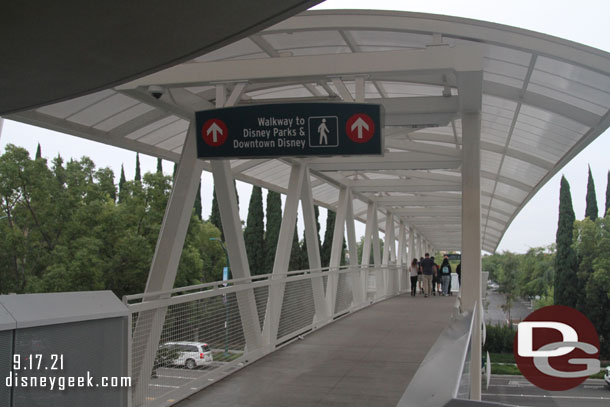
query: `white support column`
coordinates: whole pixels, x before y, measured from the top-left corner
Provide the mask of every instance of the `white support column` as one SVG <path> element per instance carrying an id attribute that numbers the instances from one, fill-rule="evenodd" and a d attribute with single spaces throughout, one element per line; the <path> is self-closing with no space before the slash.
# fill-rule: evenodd
<path id="1" fill-rule="evenodd" d="M 211 160 L 211 167 L 214 181 L 214 185 L 224 234 L 226 247 L 231 267 L 232 276 L 237 279 L 247 278 L 251 276 L 238 208 L 233 175 L 228 160 Z M 238 292 L 236 296 L 247 347 L 249 352 L 262 348 L 262 338 L 258 313 L 253 289 Z"/>
<path id="2" fill-rule="evenodd" d="M 305 171 L 305 167 L 300 164 L 292 165 L 289 182 L 289 188 L 286 200 L 279 234 L 274 263 L 272 277 L 272 283 L 270 286 L 263 331 L 263 337 L 266 344 L 275 347 L 276 343 L 281 311 L 284 295 L 286 274 L 288 270 L 291 252 L 292 242 L 295 230 L 299 199 L 302 192 L 302 187 Z"/>
<path id="3" fill-rule="evenodd" d="M 365 298 L 363 295 L 362 284 L 360 276 L 356 271 L 358 268 L 358 250 L 356 238 L 354 213 L 353 210 L 353 197 L 350 189 L 348 189 L 347 205 L 346 210 L 346 227 L 348 244 L 350 269 L 349 280 L 351 283 L 353 298 L 353 307 L 360 307 L 364 302 Z"/>
<path id="4" fill-rule="evenodd" d="M 367 221 L 365 227 L 365 232 L 362 252 L 361 265 L 361 278 L 363 286 L 363 292 L 365 299 L 367 298 L 369 273 L 371 251 L 372 233 L 374 225 L 374 214 L 376 210 L 376 206 L 374 202 L 369 202 L 367 208 Z"/>
<path id="5" fill-rule="evenodd" d="M 199 183 L 203 166 L 196 156 L 196 139 L 194 118 L 189 127 L 179 163 L 171 195 L 168 202 L 161 227 L 146 286 L 145 293 L 151 293 L 169 290 L 173 287 Z M 132 369 L 134 377 L 134 393 L 147 388 L 152 370 L 167 309 L 165 308 L 140 313 L 133 335 L 133 347 L 143 349 L 143 359 L 133 364 Z M 148 296 L 144 299 L 155 299 L 159 296 Z"/>
<path id="6" fill-rule="evenodd" d="M 305 237 L 307 245 L 309 268 L 313 270 L 321 270 L 321 263 L 319 237 L 316 222 L 311 183 L 308 168 L 306 168 L 302 184 L 301 201 L 303 212 L 305 231 Z M 314 300 L 315 311 L 314 324 L 321 324 L 326 322 L 329 318 L 325 301 L 323 278 L 320 274 L 318 277 L 313 277 L 311 281 Z"/>
<path id="7" fill-rule="evenodd" d="M 463 154 L 462 175 L 462 270 L 462 304 L 465 309 L 474 311 L 475 307 L 479 308 L 481 299 L 481 214 L 480 163 L 481 159 L 480 150 L 480 135 L 481 117 L 480 113 L 465 113 L 462 117 L 462 150 Z M 478 311 L 472 332 L 471 363 L 470 369 L 471 373 L 471 400 L 481 400 L 481 340 L 480 317 Z"/>
<path id="8" fill-rule="evenodd" d="M 412 261 L 414 258 L 418 258 L 416 253 L 415 250 L 415 240 L 414 231 L 413 227 L 409 227 L 408 253 L 407 263 L 410 267 Z"/>
<path id="9" fill-rule="evenodd" d="M 388 211 L 386 215 L 385 224 L 385 236 L 384 249 L 382 263 L 384 267 L 383 276 L 384 274 L 385 290 L 385 295 L 388 296 L 394 291 L 394 281 L 393 274 L 390 270 L 389 267 L 391 263 L 392 254 L 394 250 L 395 243 L 394 230 L 394 216 L 392 212 Z"/>
<path id="10" fill-rule="evenodd" d="M 396 293 L 407 290 L 409 280 L 406 277 L 404 270 L 406 270 L 405 251 L 405 226 L 404 222 L 400 219 L 399 228 L 398 251 L 396 264 L 399 266 L 398 275 L 398 283 Z"/>
<path id="11" fill-rule="evenodd" d="M 376 286 L 375 299 L 382 298 L 385 292 L 385 289 L 383 275 L 381 267 L 380 244 L 379 232 L 378 213 L 376 205 L 373 214 L 373 228 L 372 232 L 373 236 L 372 238 L 373 252 L 374 264 L 376 280 Z"/>
<path id="12" fill-rule="evenodd" d="M 330 318 L 334 316 L 338 283 L 338 269 L 340 265 L 343 244 L 345 223 L 349 193 L 348 189 L 344 187 L 340 191 L 337 211 L 335 221 L 329 266 L 329 271 L 326 292 L 326 300 Z"/>

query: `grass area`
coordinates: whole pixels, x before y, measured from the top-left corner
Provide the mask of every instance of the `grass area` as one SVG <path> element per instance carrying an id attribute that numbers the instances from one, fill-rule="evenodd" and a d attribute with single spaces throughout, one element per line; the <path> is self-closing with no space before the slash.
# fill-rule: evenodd
<path id="1" fill-rule="evenodd" d="M 490 358 L 493 364 L 494 363 L 509 363 L 514 364 L 515 362 L 514 355 L 511 353 L 490 353 Z"/>
<path id="2" fill-rule="evenodd" d="M 493 374 L 512 375 L 521 375 L 521 373 L 517 367 L 516 365 L 508 364 L 500 364 L 492 363 L 491 366 L 491 373 Z"/>
<path id="3" fill-rule="evenodd" d="M 520 375 L 522 375 L 515 363 L 514 355 L 511 353 L 490 353 L 491 365 L 492 365 L 491 370 L 492 374 Z M 608 360 L 601 363 L 603 370 L 598 373 L 594 375 L 590 376 L 590 378 L 599 379 L 603 379 L 605 372 L 606 372 L 605 367 L 608 363 Z"/>
<path id="4" fill-rule="evenodd" d="M 222 351 L 217 351 L 213 352 L 213 357 L 214 361 L 227 362 L 233 361 L 234 360 L 242 356 L 243 353 L 239 352 L 234 353 L 232 352 L 226 353 Z"/>

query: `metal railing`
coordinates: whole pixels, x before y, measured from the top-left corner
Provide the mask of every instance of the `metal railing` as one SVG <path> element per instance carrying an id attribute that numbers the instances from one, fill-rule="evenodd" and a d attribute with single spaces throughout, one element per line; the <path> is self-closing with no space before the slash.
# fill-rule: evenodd
<path id="1" fill-rule="evenodd" d="M 334 269 L 302 270 L 279 275 L 271 274 L 204 284 L 159 292 L 126 296 L 123 300 L 130 310 L 130 322 L 131 330 L 129 352 L 130 372 L 133 384 L 131 398 L 132 406 L 169 406 L 263 356 L 334 320 L 379 301 L 410 290 L 406 267 L 395 266 L 373 267 L 347 266 Z M 274 316 L 273 309 L 279 309 L 279 316 Z M 276 318 L 276 329 L 270 328 Z M 328 290 L 334 288 L 334 296 Z"/>

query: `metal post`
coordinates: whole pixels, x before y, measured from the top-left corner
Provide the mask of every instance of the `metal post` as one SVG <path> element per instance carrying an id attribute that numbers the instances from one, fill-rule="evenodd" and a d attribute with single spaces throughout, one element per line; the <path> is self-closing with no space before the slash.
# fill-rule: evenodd
<path id="1" fill-rule="evenodd" d="M 331 248 L 331 254 L 329 264 L 329 273 L 327 282 L 326 297 L 327 305 L 330 317 L 334 317 L 336 302 L 336 297 L 338 285 L 338 269 L 340 265 L 343 244 L 348 197 L 349 197 L 349 192 L 347 188 L 343 187 L 340 191 L 338 204 L 333 234 L 333 238 Z"/>
<path id="2" fill-rule="evenodd" d="M 462 176 L 462 302 L 464 309 L 473 310 L 480 303 L 481 297 L 481 221 L 480 198 L 481 194 L 480 185 L 480 135 L 481 117 L 480 113 L 465 113 L 462 117 L 462 145 L 463 153 Z M 477 311 L 472 332 L 471 365 L 471 400 L 481 400 L 481 341 L 480 316 Z"/>
<path id="3" fill-rule="evenodd" d="M 301 199 L 301 203 L 303 214 L 309 264 L 310 269 L 315 270 L 318 274 L 321 268 L 320 245 L 316 221 L 309 170 L 306 166 L 302 184 Z M 327 308 L 325 304 L 325 295 L 322 275 L 319 275 L 311 279 L 315 310 L 314 324 L 321 324 L 328 321 Z"/>
<path id="4" fill-rule="evenodd" d="M 351 283 L 353 298 L 353 305 L 358 306 L 362 305 L 364 300 L 360 276 L 355 272 L 358 268 L 358 250 L 356 238 L 354 213 L 353 212 L 353 197 L 350 189 L 348 189 L 348 194 L 346 212 L 346 225 L 350 266 L 349 280 Z"/>
<path id="5" fill-rule="evenodd" d="M 228 330 L 229 310 L 227 301 L 226 294 L 223 295 L 225 310 L 225 356 L 228 355 L 228 339 L 229 335 Z M 225 244 L 222 240 L 218 238 L 213 237 L 208 240 L 214 241 L 218 241 L 223 249 L 224 253 L 225 253 L 228 273 L 227 274 L 227 281 L 232 279 L 231 278 L 230 263 L 228 253 Z M 228 285 L 228 282 L 223 285 Z"/>
<path id="6" fill-rule="evenodd" d="M 405 226 L 404 222 L 400 219 L 399 228 L 399 239 L 398 243 L 397 266 L 399 266 L 398 275 L 398 286 L 396 291 L 397 293 L 405 290 L 409 280 L 410 279 L 406 278 L 404 270 L 406 270 L 405 253 Z"/>
<path id="7" fill-rule="evenodd" d="M 292 241 L 296 224 L 296 219 L 298 208 L 299 198 L 302 191 L 302 184 L 305 172 L 305 167 L 300 164 L 292 165 L 289 182 L 289 190 L 286 199 L 277 245 L 272 275 L 272 283 L 269 288 L 269 294 L 263 331 L 263 335 L 266 345 L 274 347 L 276 342 L 279 323 L 284 294 L 286 273 L 288 270 L 291 252 Z"/>

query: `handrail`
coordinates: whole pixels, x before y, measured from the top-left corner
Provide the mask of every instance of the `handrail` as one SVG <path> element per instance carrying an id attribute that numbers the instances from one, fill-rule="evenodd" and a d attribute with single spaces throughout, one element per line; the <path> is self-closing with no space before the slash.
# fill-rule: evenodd
<path id="1" fill-rule="evenodd" d="M 478 309 L 475 305 L 475 311 L 467 311 L 455 317 L 451 324 L 443 330 L 437 340 L 431 348 L 424 359 L 399 402 L 397 407 L 412 407 L 441 406 L 456 398 L 466 360 L 470 342 L 475 314 Z M 439 381 L 443 383 L 453 383 L 449 386 L 438 386 Z"/>

